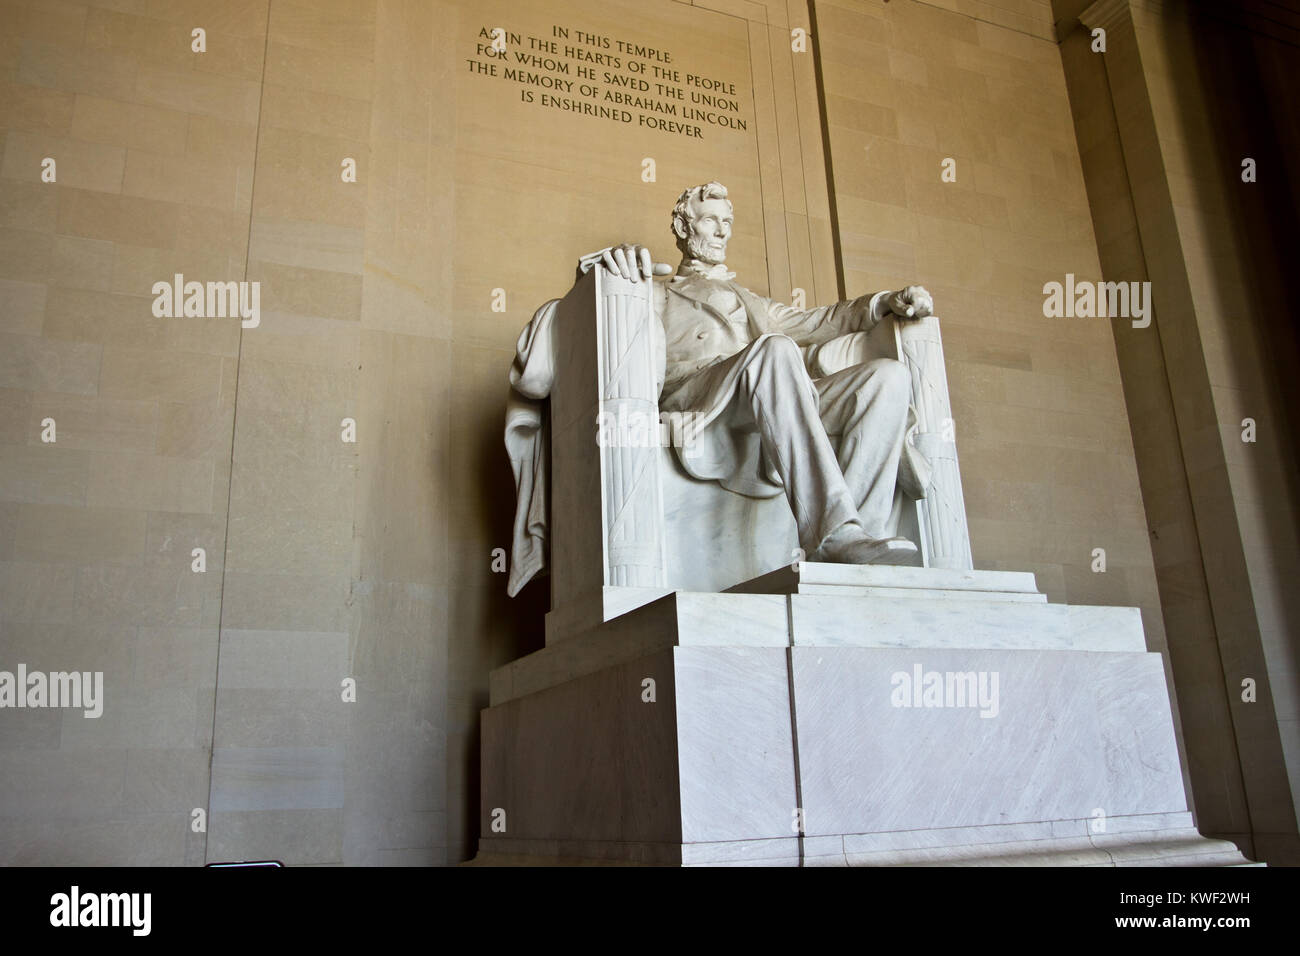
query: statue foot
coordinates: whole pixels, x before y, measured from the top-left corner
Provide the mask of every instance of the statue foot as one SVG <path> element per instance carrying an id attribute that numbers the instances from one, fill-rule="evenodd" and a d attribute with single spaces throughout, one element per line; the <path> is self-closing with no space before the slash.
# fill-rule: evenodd
<path id="1" fill-rule="evenodd" d="M 879 539 L 872 538 L 863 531 L 850 525 L 832 534 L 807 560 L 817 562 L 848 564 L 863 564 L 909 566 L 919 566 L 922 560 L 919 551 L 914 543 L 903 537 Z"/>

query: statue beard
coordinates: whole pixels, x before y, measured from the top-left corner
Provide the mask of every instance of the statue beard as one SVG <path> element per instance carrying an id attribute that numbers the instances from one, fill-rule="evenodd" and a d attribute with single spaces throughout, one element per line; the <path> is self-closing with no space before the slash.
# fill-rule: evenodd
<path id="1" fill-rule="evenodd" d="M 708 265 L 718 265 L 725 262 L 725 242 L 722 251 L 715 256 L 709 247 L 706 240 L 692 235 L 686 239 L 686 252 L 689 258 L 695 259 Z"/>

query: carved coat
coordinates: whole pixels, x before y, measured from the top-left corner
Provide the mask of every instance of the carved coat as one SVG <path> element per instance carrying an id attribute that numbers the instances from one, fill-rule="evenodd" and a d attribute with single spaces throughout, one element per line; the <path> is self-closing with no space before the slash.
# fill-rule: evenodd
<path id="1" fill-rule="evenodd" d="M 821 349 L 860 346 L 864 335 L 845 341 L 843 337 L 869 330 L 876 320 L 873 311 L 886 292 L 809 310 L 799 310 L 751 292 L 732 280 L 680 274 L 655 283 L 654 307 L 665 332 L 665 378 L 660 400 L 660 410 L 690 413 L 696 434 L 692 447 L 679 449 L 679 459 L 687 473 L 702 480 L 715 480 L 730 490 L 753 497 L 771 497 L 784 492 L 774 467 L 764 459 L 757 431 L 732 428 L 737 415 L 732 407 L 738 380 L 756 351 L 752 346 L 768 335 L 786 335 L 803 348 L 810 377 L 823 375 Z"/>

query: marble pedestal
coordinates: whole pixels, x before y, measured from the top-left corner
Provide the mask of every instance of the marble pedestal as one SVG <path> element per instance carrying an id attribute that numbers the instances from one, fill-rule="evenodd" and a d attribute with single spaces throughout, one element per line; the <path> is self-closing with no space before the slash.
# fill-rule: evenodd
<path id="1" fill-rule="evenodd" d="M 838 865 L 936 864 L 1211 865 L 1247 863 L 1232 844 L 1200 837 L 1188 813 L 1160 655 L 1147 652 L 1138 609 L 1048 604 L 1028 573 L 802 564 L 760 577 L 727 593 L 675 592 L 499 669 L 491 676 L 491 705 L 482 715 L 482 803 L 479 863 Z"/>

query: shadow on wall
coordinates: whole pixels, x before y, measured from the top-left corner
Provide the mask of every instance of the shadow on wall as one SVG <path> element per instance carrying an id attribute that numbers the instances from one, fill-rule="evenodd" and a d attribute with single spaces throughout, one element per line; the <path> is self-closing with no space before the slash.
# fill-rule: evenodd
<path id="1" fill-rule="evenodd" d="M 491 572 L 487 553 L 474 565 L 482 570 L 471 577 L 471 586 L 455 588 L 451 594 L 449 647 L 448 742 L 448 864 L 453 864 L 473 858 L 477 851 L 480 823 L 480 711 L 489 706 L 489 673 L 495 668 L 545 647 L 544 617 L 549 609 L 549 577 L 534 578 L 514 600 L 506 595 L 506 574 Z M 512 533 L 515 491 L 510 464 L 503 443 L 505 385 L 508 358 L 502 366 L 500 401 L 488 403 L 468 432 L 475 441 L 473 459 L 481 508 L 477 515 L 458 518 L 465 540 L 492 542 L 490 547 L 509 547 Z"/>
<path id="2" fill-rule="evenodd" d="M 1293 0 L 1241 0 L 1229 5 L 1217 0 L 1192 0 L 1188 6 L 1193 50 L 1171 42 L 1165 51 L 1182 76 L 1197 76 L 1200 89 L 1172 88 L 1184 128 L 1195 129 L 1203 122 L 1199 114 L 1205 110 L 1215 152 L 1197 152 L 1189 156 L 1196 177 L 1223 185 L 1209 193 L 1222 195 L 1227 216 L 1218 219 L 1203 205 L 1196 208 L 1201 235 L 1225 234 L 1239 255 L 1210 258 L 1216 274 L 1200 277 L 1210 285 L 1232 292 L 1239 268 L 1246 299 L 1219 303 L 1234 328 L 1241 323 L 1241 334 L 1226 338 L 1233 382 L 1259 384 L 1246 395 L 1243 415 L 1255 417 L 1261 432 L 1257 439 L 1278 456 L 1272 477 L 1255 470 L 1249 488 L 1233 491 L 1238 498 L 1278 502 L 1262 529 L 1263 544 L 1278 559 L 1268 563 L 1268 589 L 1275 595 L 1292 594 L 1299 557 L 1293 552 L 1300 537 L 1300 344 L 1291 289 L 1300 218 L 1300 194 L 1292 178 L 1300 167 L 1300 121 L 1294 105 L 1300 101 L 1300 73 L 1294 66 L 1300 51 L 1300 2 Z M 1300 601 L 1278 602 L 1287 635 L 1300 635 Z M 1256 182 L 1243 182 L 1243 161 L 1254 159 Z M 1247 348 L 1237 348 L 1253 333 L 1258 349 L 1258 364 Z"/>

